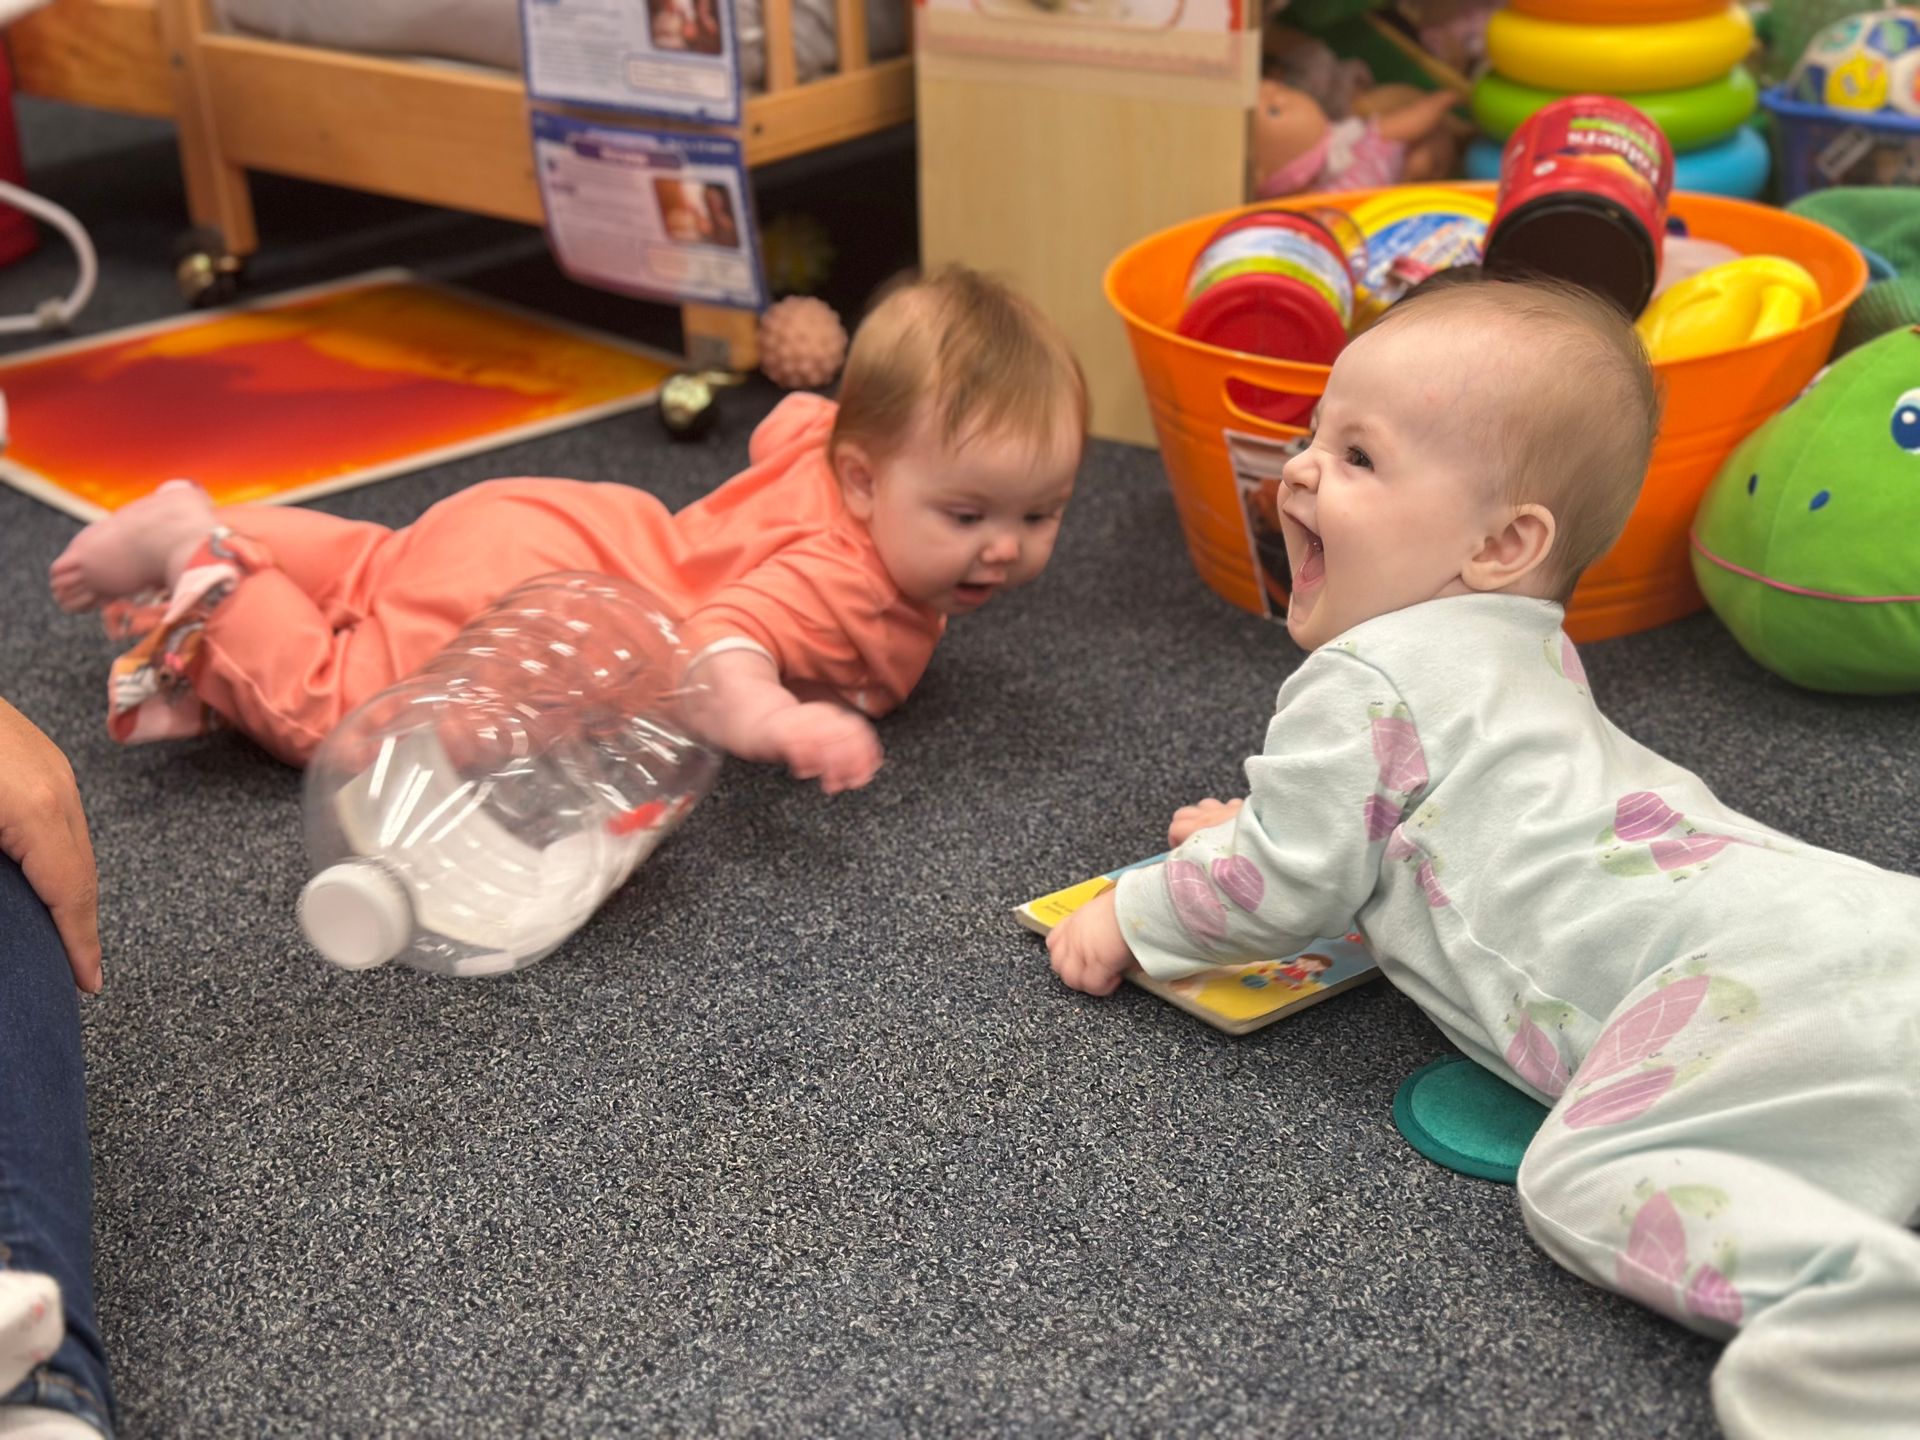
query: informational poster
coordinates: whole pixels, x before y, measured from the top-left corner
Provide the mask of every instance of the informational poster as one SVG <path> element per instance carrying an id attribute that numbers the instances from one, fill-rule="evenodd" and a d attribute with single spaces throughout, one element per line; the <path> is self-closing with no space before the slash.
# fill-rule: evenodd
<path id="1" fill-rule="evenodd" d="M 1278 512 L 1282 496 L 1281 475 L 1286 462 L 1306 448 L 1305 436 L 1285 443 L 1228 429 L 1223 434 L 1238 493 L 1247 536 L 1248 551 L 1266 615 L 1270 618 L 1284 618 L 1288 608 L 1291 574 Z"/>
<path id="2" fill-rule="evenodd" d="M 534 100 L 597 106 L 726 125 L 737 125 L 742 117 L 734 0 L 521 0 L 527 90 Z"/>
<path id="3" fill-rule="evenodd" d="M 1199 75 L 1233 73 L 1242 63 L 1249 37 L 1248 0 L 918 0 L 917 44 L 931 52 L 968 53 Z"/>
<path id="4" fill-rule="evenodd" d="M 551 246 L 564 271 L 582 283 L 653 298 L 759 310 L 767 304 L 749 185 L 740 144 L 730 137 L 593 122 L 536 110 L 532 116 L 535 161 Z"/>

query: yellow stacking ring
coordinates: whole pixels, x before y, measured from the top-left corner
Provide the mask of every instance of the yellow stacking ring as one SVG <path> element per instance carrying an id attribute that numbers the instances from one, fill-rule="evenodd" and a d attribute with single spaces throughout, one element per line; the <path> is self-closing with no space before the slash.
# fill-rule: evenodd
<path id="1" fill-rule="evenodd" d="M 1723 74 L 1746 57 L 1753 41 L 1752 22 L 1736 4 L 1711 15 L 1660 24 L 1630 25 L 1584 25 L 1535 18 L 1509 10 L 1495 12 L 1487 28 L 1487 54 L 1494 70 L 1511 80 L 1548 90 L 1626 95 L 1694 87 Z"/>
<path id="2" fill-rule="evenodd" d="M 1657 24 L 1718 14 L 1726 7 L 1726 0 L 1508 0 L 1512 11 L 1535 18 L 1584 25 Z"/>

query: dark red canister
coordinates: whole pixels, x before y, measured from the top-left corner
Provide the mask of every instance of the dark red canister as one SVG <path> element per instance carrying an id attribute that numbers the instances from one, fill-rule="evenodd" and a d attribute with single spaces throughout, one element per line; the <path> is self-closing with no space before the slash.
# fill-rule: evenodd
<path id="1" fill-rule="evenodd" d="M 1673 151 L 1665 135 L 1647 115 L 1618 97 L 1574 94 L 1543 107 L 1513 133 L 1503 152 L 1498 202 L 1484 257 L 1485 269 L 1494 274 L 1530 273 L 1564 280 L 1606 295 L 1636 318 L 1651 297 L 1657 280 L 1674 169 Z"/>

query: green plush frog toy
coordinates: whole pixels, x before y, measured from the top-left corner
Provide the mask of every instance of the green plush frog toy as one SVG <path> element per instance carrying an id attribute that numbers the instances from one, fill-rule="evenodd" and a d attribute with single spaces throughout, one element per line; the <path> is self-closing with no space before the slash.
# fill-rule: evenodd
<path id="1" fill-rule="evenodd" d="M 1755 661 L 1809 689 L 1884 695 L 1920 690 L 1920 326 L 1884 334 L 1826 368 L 1789 406 L 1764 424 L 1736 449 L 1707 489 L 1692 530 L 1692 569 L 1711 606 Z"/>

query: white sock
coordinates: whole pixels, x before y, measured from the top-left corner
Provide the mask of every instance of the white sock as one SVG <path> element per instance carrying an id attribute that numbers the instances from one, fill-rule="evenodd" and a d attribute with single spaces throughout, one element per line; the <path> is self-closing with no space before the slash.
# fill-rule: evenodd
<path id="1" fill-rule="evenodd" d="M 101 1440 L 101 1432 L 71 1413 L 38 1406 L 0 1406 L 0 1440 Z"/>
<path id="2" fill-rule="evenodd" d="M 0 1395 L 9 1392 L 27 1373 L 50 1357 L 65 1335 L 59 1287 L 51 1277 L 36 1272 L 0 1270 Z"/>
<path id="3" fill-rule="evenodd" d="M 20 1379 L 49 1357 L 65 1335 L 59 1287 L 49 1276 L 31 1271 L 0 1271 L 0 1394 L 12 1388 Z M 32 1405 L 0 1405 L 0 1440 L 99 1440 L 100 1431 L 69 1412 Z"/>

